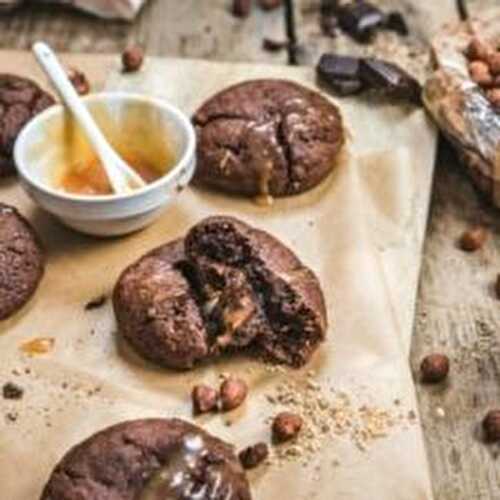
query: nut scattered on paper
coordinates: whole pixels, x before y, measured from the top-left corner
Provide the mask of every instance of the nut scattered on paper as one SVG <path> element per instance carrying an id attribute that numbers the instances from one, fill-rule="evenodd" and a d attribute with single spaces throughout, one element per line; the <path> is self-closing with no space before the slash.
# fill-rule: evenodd
<path id="1" fill-rule="evenodd" d="M 417 422 L 416 414 L 413 410 L 405 411 L 401 406 L 401 401 L 397 398 L 389 409 L 357 402 L 346 393 L 331 388 L 327 393 L 315 380 L 315 372 L 309 371 L 304 381 L 290 380 L 280 383 L 274 391 L 266 395 L 267 401 L 278 408 L 287 410 L 301 416 L 303 420 L 303 427 L 299 435 L 291 444 L 274 447 L 270 462 L 279 465 L 292 461 L 301 461 L 304 466 L 308 465 L 312 457 L 319 452 L 328 439 L 348 439 L 360 450 L 364 452 L 369 450 L 376 440 L 389 436 L 399 429 L 403 429 Z"/>

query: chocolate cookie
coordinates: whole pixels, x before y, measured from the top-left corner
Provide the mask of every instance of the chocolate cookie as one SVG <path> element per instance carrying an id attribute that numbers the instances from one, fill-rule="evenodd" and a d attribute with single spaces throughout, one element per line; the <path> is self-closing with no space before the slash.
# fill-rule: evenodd
<path id="1" fill-rule="evenodd" d="M 15 141 L 19 133 L 29 120 L 42 111 L 50 106 L 55 102 L 53 98 L 39 87 L 35 82 L 25 78 L 9 74 L 0 74 L 0 177 L 9 175 L 15 173 L 15 168 L 12 154 Z"/>
<path id="2" fill-rule="evenodd" d="M 108 428 L 94 435 L 70 450 L 55 468 L 41 496 L 41 500 L 154 500 L 176 499 L 181 500 L 251 500 L 251 495 L 245 474 L 234 453 L 233 447 L 207 433 L 197 426 L 178 419 L 147 419 L 124 422 Z"/>
<path id="3" fill-rule="evenodd" d="M 44 257 L 38 238 L 29 223 L 19 214 L 15 208 L 0 203 L 0 320 L 6 319 L 20 309 L 30 298 L 36 290 L 44 272 Z"/>
<path id="4" fill-rule="evenodd" d="M 114 291 L 113 302 L 119 330 L 143 357 L 171 368 L 190 368 L 202 360 L 217 356 L 224 352 L 245 351 L 258 354 L 272 361 L 298 367 L 306 363 L 326 335 L 326 312 L 322 292 L 316 277 L 287 247 L 270 235 L 229 217 L 210 217 L 193 227 L 186 238 L 163 246 L 149 253 L 124 271 L 118 281 Z"/>
<path id="5" fill-rule="evenodd" d="M 293 82 L 281 80 L 255 80 L 233 86 L 214 96 L 197 111 L 193 119 L 198 134 L 197 169 L 195 177 L 197 182 L 227 192 L 250 196 L 264 195 L 281 196 L 301 193 L 319 184 L 334 168 L 337 156 L 344 143 L 344 134 L 341 115 L 337 107 L 318 93 L 305 88 Z"/>

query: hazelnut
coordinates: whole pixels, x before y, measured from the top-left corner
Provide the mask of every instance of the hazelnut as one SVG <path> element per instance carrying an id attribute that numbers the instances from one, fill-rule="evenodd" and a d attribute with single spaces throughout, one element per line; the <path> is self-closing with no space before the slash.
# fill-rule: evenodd
<path id="1" fill-rule="evenodd" d="M 230 411 L 240 406 L 246 398 L 248 393 L 248 387 L 244 380 L 236 378 L 230 377 L 221 384 L 220 391 L 221 406 L 223 411 Z"/>
<path id="2" fill-rule="evenodd" d="M 282 4 L 282 0 L 258 0 L 259 6 L 264 10 L 272 10 L 281 6 Z"/>
<path id="3" fill-rule="evenodd" d="M 498 52 L 492 52 L 489 56 L 487 61 L 488 63 L 489 69 L 492 75 L 496 76 L 500 75 L 500 52 L 496 51 Z"/>
<path id="4" fill-rule="evenodd" d="M 240 462 L 245 469 L 251 469 L 256 467 L 268 458 L 269 453 L 268 444 L 260 442 L 243 450 L 239 454 L 239 458 Z"/>
<path id="5" fill-rule="evenodd" d="M 218 410 L 217 409 L 219 396 L 217 391 L 211 387 L 206 385 L 196 385 L 193 389 L 192 393 L 193 411 L 194 415 L 198 415 Z"/>
<path id="6" fill-rule="evenodd" d="M 468 67 L 471 78 L 474 82 L 483 87 L 489 87 L 493 84 L 494 80 L 489 68 L 488 64 L 482 61 L 477 60 L 470 62 Z"/>
<path id="7" fill-rule="evenodd" d="M 485 439 L 487 442 L 491 442 L 500 441 L 500 410 L 490 410 L 483 420 L 482 425 L 483 430 Z"/>
<path id="8" fill-rule="evenodd" d="M 301 429 L 303 424 L 303 420 L 301 416 L 290 412 L 282 412 L 275 417 L 272 426 L 272 430 L 273 440 L 279 443 L 285 442 L 290 440 L 297 436 Z"/>
<path id="9" fill-rule="evenodd" d="M 427 356 L 422 360 L 420 368 L 422 383 L 431 384 L 439 383 L 445 380 L 448 375 L 450 367 L 449 359 L 446 355 L 435 353 Z"/>
<path id="10" fill-rule="evenodd" d="M 495 88 L 493 89 L 489 89 L 486 93 L 487 99 L 491 102 L 492 106 L 496 108 L 500 108 L 500 88 Z"/>
<path id="11" fill-rule="evenodd" d="M 22 398 L 24 393 L 24 389 L 15 383 L 9 382 L 5 384 L 4 384 L 2 389 L 3 397 L 4 399 L 17 400 L 21 399 Z"/>
<path id="12" fill-rule="evenodd" d="M 467 56 L 470 60 L 474 60 L 487 61 L 489 56 L 491 52 L 491 48 L 489 45 L 478 38 L 473 38 L 470 43 L 467 49 Z"/>
<path id="13" fill-rule="evenodd" d="M 125 49 L 125 50 L 122 54 L 122 63 L 124 72 L 134 72 L 138 71 L 141 67 L 143 63 L 144 59 L 144 52 L 142 48 L 138 46 L 132 46 Z"/>
<path id="14" fill-rule="evenodd" d="M 233 0 L 232 11 L 233 15 L 237 17 L 243 17 L 241 18 L 247 17 L 249 16 L 252 6 L 252 0 Z"/>
<path id="15" fill-rule="evenodd" d="M 71 82 L 79 95 L 87 95 L 90 91 L 90 85 L 87 78 L 85 74 L 79 70 L 73 67 L 69 67 L 66 71 L 68 78 Z"/>
<path id="16" fill-rule="evenodd" d="M 460 239 L 459 244 L 461 249 L 468 252 L 473 252 L 479 249 L 483 246 L 486 241 L 488 237 L 488 232 L 484 227 L 480 226 L 476 226 L 471 228 L 470 228 L 463 233 Z"/>

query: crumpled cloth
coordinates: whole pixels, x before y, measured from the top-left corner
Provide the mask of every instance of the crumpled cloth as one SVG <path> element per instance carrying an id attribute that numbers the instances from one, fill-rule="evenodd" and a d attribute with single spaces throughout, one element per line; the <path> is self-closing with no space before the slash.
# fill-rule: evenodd
<path id="1" fill-rule="evenodd" d="M 31 3 L 39 3 L 62 4 L 68 5 L 104 18 L 132 20 L 140 10 L 143 5 L 147 0 L 31 0 Z M 28 0 L 0 0 L 0 12 L 8 11 L 13 9 L 24 3 L 28 3 Z"/>

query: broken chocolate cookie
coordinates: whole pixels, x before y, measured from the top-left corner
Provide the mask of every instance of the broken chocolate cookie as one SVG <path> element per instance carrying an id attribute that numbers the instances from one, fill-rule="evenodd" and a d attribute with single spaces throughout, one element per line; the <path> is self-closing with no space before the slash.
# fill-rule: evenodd
<path id="1" fill-rule="evenodd" d="M 209 217 L 192 228 L 185 239 L 170 243 L 152 251 L 127 268 L 119 279 L 114 291 L 113 302 L 119 331 L 141 355 L 157 363 L 174 368 L 190 368 L 204 359 L 212 358 L 226 352 L 243 351 L 254 353 L 274 362 L 300 367 L 308 361 L 325 336 L 327 320 L 323 295 L 316 277 L 287 247 L 270 235 L 231 217 Z"/>

